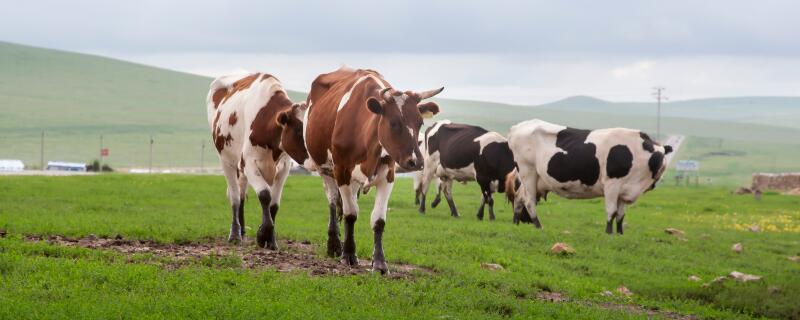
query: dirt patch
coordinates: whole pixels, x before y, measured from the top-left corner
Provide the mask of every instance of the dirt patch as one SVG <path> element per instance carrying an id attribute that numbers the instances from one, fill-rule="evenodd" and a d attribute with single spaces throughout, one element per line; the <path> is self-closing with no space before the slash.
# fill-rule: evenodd
<path id="1" fill-rule="evenodd" d="M 800 187 L 784 192 L 783 194 L 785 195 L 796 196 L 800 196 Z"/>
<path id="2" fill-rule="evenodd" d="M 83 238 L 72 238 L 60 236 L 26 236 L 24 240 L 34 242 L 44 241 L 49 244 L 105 250 L 111 250 L 130 256 L 132 263 L 142 259 L 132 259 L 136 254 L 148 254 L 158 258 L 150 260 L 169 269 L 174 269 L 215 259 L 222 261 L 219 265 L 258 270 L 274 269 L 279 272 L 304 271 L 313 276 L 346 275 L 357 275 L 371 272 L 371 260 L 360 259 L 358 266 L 348 266 L 333 259 L 319 257 L 315 254 L 313 245 L 307 241 L 282 240 L 278 243 L 280 250 L 274 251 L 257 248 L 251 239 L 240 245 L 234 245 L 223 242 L 176 244 L 164 244 L 151 241 L 123 239 L 120 235 L 115 238 L 99 238 L 91 235 Z M 389 263 L 390 274 L 386 277 L 401 279 L 411 278 L 420 274 L 431 273 L 431 269 L 405 264 Z"/>
<path id="3" fill-rule="evenodd" d="M 685 315 L 673 312 L 655 309 L 637 305 L 609 302 L 596 302 L 581 300 L 573 300 L 561 293 L 555 292 L 543 291 L 536 294 L 536 300 L 555 303 L 574 303 L 590 307 L 600 308 L 610 310 L 616 310 L 625 311 L 631 314 L 640 315 L 644 314 L 648 316 L 648 318 L 661 317 L 669 319 L 690 320 L 699 319 L 692 315 Z"/>

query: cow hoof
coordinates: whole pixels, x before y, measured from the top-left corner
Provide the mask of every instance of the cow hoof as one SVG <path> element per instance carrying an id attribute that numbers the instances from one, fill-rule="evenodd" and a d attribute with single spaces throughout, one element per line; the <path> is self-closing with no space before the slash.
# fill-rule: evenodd
<path id="1" fill-rule="evenodd" d="M 337 239 L 330 239 L 328 240 L 327 249 L 327 255 L 332 258 L 338 257 L 342 256 L 342 242 Z"/>
<path id="2" fill-rule="evenodd" d="M 263 225 L 259 228 L 257 233 L 256 240 L 258 247 L 267 249 L 272 250 L 276 250 L 278 249 L 275 237 L 274 231 L 274 227 L 267 227 Z"/>
<path id="3" fill-rule="evenodd" d="M 534 224 L 535 228 L 540 229 L 542 228 L 542 226 L 538 218 L 539 217 L 536 217 L 532 219 L 532 223 Z"/>
<path id="4" fill-rule="evenodd" d="M 441 201 L 440 198 L 435 198 L 433 202 L 432 201 L 431 206 L 432 208 L 436 208 L 440 202 Z"/>
<path id="5" fill-rule="evenodd" d="M 372 271 L 378 271 L 383 275 L 388 275 L 389 273 L 388 266 L 385 261 L 379 260 L 376 260 L 372 261 Z"/>
<path id="6" fill-rule="evenodd" d="M 358 259 L 355 254 L 343 254 L 341 259 L 342 263 L 346 264 L 350 266 L 357 266 L 358 264 Z"/>
<path id="7" fill-rule="evenodd" d="M 419 208 L 418 211 L 420 214 L 425 214 L 425 212 L 426 210 L 422 208 Z"/>
<path id="8" fill-rule="evenodd" d="M 228 240 L 229 243 L 238 245 L 238 244 L 242 243 L 242 238 L 240 234 L 239 236 L 233 235 L 229 235 Z"/>
<path id="9" fill-rule="evenodd" d="M 483 216 L 481 215 L 476 215 L 477 219 L 480 221 L 484 220 L 483 219 Z"/>

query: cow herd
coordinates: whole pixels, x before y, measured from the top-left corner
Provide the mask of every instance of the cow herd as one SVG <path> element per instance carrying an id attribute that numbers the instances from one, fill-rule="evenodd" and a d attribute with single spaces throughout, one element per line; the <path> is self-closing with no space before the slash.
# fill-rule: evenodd
<path id="1" fill-rule="evenodd" d="M 440 93 L 444 88 L 418 92 L 397 90 L 376 71 L 344 68 L 320 75 L 313 81 L 306 101 L 292 102 L 277 77 L 263 73 L 223 76 L 213 80 L 207 98 L 207 113 L 212 136 L 227 183 L 227 194 L 231 208 L 230 242 L 240 242 L 245 234 L 244 203 L 248 184 L 255 190 L 262 209 L 262 221 L 255 238 L 259 247 L 277 250 L 275 227 L 282 191 L 293 161 L 321 176 L 327 200 L 329 217 L 327 253 L 349 265 L 358 265 L 354 232 L 359 213 L 358 195 L 375 188 L 375 199 L 370 219 L 374 237 L 372 268 L 383 273 L 388 272 L 382 244 L 389 201 L 397 169 L 413 173 L 416 203 L 421 213 L 425 213 L 426 197 L 430 182 L 436 182 L 437 195 L 431 206 L 437 206 L 443 192 L 452 216 L 459 216 L 452 194 L 453 182 L 476 181 L 481 190 L 481 202 L 476 215 L 482 220 L 487 206 L 490 220 L 495 220 L 493 193 L 502 192 L 513 204 L 514 222 L 529 222 L 541 227 L 536 211 L 537 202 L 551 192 L 567 198 L 604 197 L 607 220 L 606 232 L 612 233 L 615 220 L 618 234 L 623 232 L 624 206 L 633 203 L 641 194 L 654 187 L 666 167 L 665 155 L 672 151 L 670 146 L 662 146 L 641 131 L 621 128 L 594 130 L 579 130 L 536 120 L 526 121 L 511 127 L 508 138 L 477 126 L 440 121 L 432 124 L 420 136 L 423 120 L 441 112 L 437 103 L 426 100 Z M 342 242 L 339 224 L 340 218 L 345 226 Z"/>

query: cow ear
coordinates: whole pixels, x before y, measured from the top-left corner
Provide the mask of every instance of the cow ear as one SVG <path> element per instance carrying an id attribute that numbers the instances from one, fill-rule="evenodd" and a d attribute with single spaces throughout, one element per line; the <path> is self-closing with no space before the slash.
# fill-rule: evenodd
<path id="1" fill-rule="evenodd" d="M 419 111 L 423 118 L 430 118 L 439 113 L 439 106 L 434 102 L 427 102 L 418 105 Z"/>
<path id="2" fill-rule="evenodd" d="M 669 153 L 673 152 L 673 148 L 671 146 L 667 145 L 665 147 L 664 145 L 665 153 L 666 154 L 671 154 Z"/>
<path id="3" fill-rule="evenodd" d="M 278 114 L 277 121 L 280 126 L 284 126 L 288 123 L 291 111 L 285 111 Z"/>
<path id="4" fill-rule="evenodd" d="M 370 97 L 367 101 L 367 105 L 370 111 L 376 114 L 381 115 L 383 114 L 383 106 L 382 106 L 380 101 L 373 97 Z"/>

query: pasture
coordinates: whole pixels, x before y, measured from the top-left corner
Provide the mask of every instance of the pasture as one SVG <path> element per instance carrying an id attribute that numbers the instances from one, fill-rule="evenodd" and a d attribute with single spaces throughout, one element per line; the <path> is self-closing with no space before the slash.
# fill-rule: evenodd
<path id="1" fill-rule="evenodd" d="M 477 184 L 456 185 L 454 197 L 462 217 L 450 218 L 445 204 L 421 215 L 415 209 L 410 179 L 398 178 L 390 202 L 384 244 L 391 271 L 400 263 L 419 267 L 402 277 L 383 277 L 374 273 L 313 275 L 304 269 L 281 273 L 268 266 L 245 268 L 239 253 L 255 249 L 254 243 L 176 265 L 167 257 L 63 246 L 27 240 L 31 235 L 136 239 L 175 245 L 210 243 L 224 248 L 231 217 L 222 176 L 134 175 L 109 175 L 76 177 L 0 177 L 0 228 L 8 233 L 0 241 L 0 318 L 347 318 L 491 319 L 496 318 L 744 318 L 755 317 L 800 318 L 800 264 L 788 258 L 800 254 L 800 198 L 767 193 L 759 203 L 749 196 L 732 196 L 727 188 L 675 188 L 669 180 L 627 210 L 625 236 L 609 236 L 604 233 L 605 221 L 601 200 L 566 200 L 553 196 L 538 209 L 544 229 L 511 225 L 511 206 L 496 194 L 497 222 L 477 221 L 474 215 L 480 200 Z M 287 241 L 308 243 L 317 258 L 324 261 L 328 212 L 320 180 L 311 176 L 289 177 L 276 223 L 280 249 L 287 250 Z M 374 191 L 360 198 L 360 217 L 355 227 L 358 258 L 370 259 L 373 236 L 368 223 Z M 260 208 L 252 191 L 246 207 L 247 237 L 253 237 L 260 221 Z M 702 285 L 734 271 L 763 276 L 761 281 L 742 283 L 731 280 Z M 577 251 L 571 255 L 550 254 L 550 246 L 564 241 Z M 667 227 L 685 231 L 685 238 L 664 233 Z M 500 264 L 504 270 L 482 269 L 481 263 Z M 734 242 L 744 245 L 741 254 L 730 250 Z M 621 285 L 633 292 L 629 297 L 616 291 Z M 750 232 L 749 225 L 760 226 L 761 232 Z M 686 279 L 693 275 L 703 279 L 695 283 Z"/>

